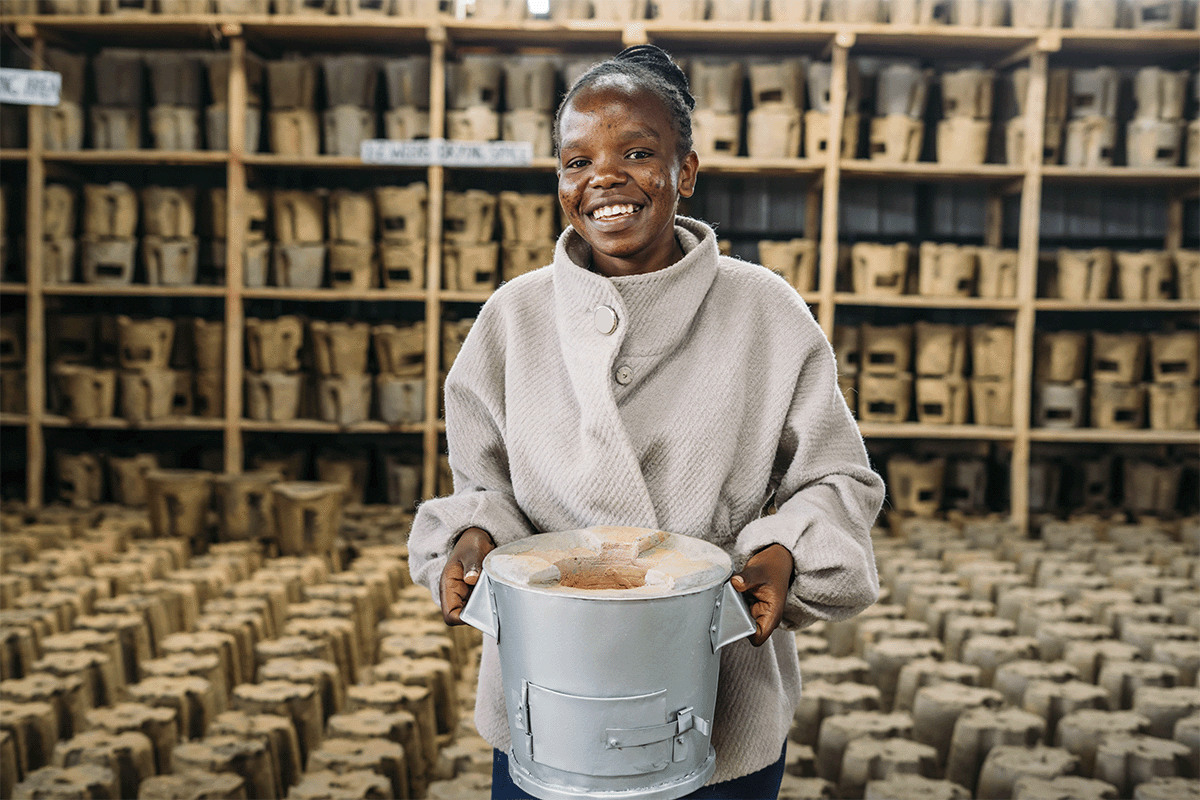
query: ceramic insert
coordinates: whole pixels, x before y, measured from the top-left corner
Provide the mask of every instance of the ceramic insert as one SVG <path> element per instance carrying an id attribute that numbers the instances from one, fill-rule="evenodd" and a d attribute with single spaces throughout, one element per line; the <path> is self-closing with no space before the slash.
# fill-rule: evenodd
<path id="1" fill-rule="evenodd" d="M 642 596 L 678 593 L 724 580 L 731 568 L 728 556 L 717 547 L 701 540 L 650 529 L 603 526 L 578 530 L 541 534 L 500 548 L 488 556 L 487 568 L 492 577 L 516 586 L 601 596 Z"/>

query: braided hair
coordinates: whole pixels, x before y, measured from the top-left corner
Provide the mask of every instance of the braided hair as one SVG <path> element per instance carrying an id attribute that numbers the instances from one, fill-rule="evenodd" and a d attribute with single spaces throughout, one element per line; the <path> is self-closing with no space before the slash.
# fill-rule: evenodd
<path id="1" fill-rule="evenodd" d="M 665 51 L 654 45 L 644 44 L 627 48 L 614 57 L 595 65 L 576 80 L 566 93 L 556 112 L 553 127 L 554 152 L 558 154 L 560 143 L 560 122 L 563 111 L 579 92 L 610 77 L 624 77 L 629 79 L 639 88 L 651 92 L 662 101 L 671 119 L 678 138 L 678 151 L 680 159 L 693 149 L 691 113 L 695 106 L 695 100 L 690 91 L 686 75 Z"/>

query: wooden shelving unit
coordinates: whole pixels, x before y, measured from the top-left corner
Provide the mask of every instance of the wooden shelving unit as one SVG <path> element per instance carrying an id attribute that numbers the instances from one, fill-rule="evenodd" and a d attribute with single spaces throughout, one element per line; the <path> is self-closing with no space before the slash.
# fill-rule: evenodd
<path id="1" fill-rule="evenodd" d="M 458 50 L 496 49 L 505 52 L 613 53 L 623 46 L 651 42 L 673 51 L 747 56 L 771 51 L 832 61 L 830 132 L 842 129 L 850 57 L 861 55 L 976 61 L 1000 68 L 1019 64 L 1030 69 L 1022 166 L 998 163 L 960 169 L 935 163 L 889 164 L 841 158 L 834 147 L 823 157 L 767 160 L 732 157 L 702 158 L 702 175 L 807 178 L 807 235 L 819 239 L 820 285 L 804 295 L 830 337 L 838 309 L 888 308 L 992 314 L 1011 321 L 1015 331 L 1014 418 L 1011 427 L 861 424 L 863 436 L 872 439 L 951 440 L 994 444 L 1011 451 L 1010 512 L 1019 525 L 1027 524 L 1029 463 L 1033 443 L 1198 445 L 1196 432 L 1036 429 L 1030 425 L 1035 330 L 1039 312 L 1196 312 L 1195 304 L 1183 301 L 1074 303 L 1037 297 L 1042 189 L 1045 183 L 1077 183 L 1087 187 L 1163 186 L 1170 194 L 1168 249 L 1180 247 L 1183 202 L 1198 192 L 1194 169 L 1142 170 L 1122 167 L 1083 170 L 1040 163 L 1050 59 L 1195 67 L 1200 37 L 1195 31 L 1096 31 L 866 25 L 643 21 L 630 23 L 528 21 L 515 25 L 471 20 L 289 16 L 31 16 L 0 20 L 29 45 L 36 66 L 48 47 L 228 48 L 231 58 L 228 152 L 105 151 L 48 152 L 43 148 L 43 109 L 29 108 L 27 149 L 0 151 L 5 170 L 24 171 L 27 281 L 0 284 L 0 294 L 23 296 L 27 318 L 28 414 L 0 414 L 0 425 L 25 427 L 27 446 L 26 500 L 35 507 L 44 502 L 46 466 L 45 429 L 79 427 L 66 418 L 46 413 L 45 307 L 47 298 L 70 296 L 220 299 L 226 327 L 226 412 L 222 419 L 176 418 L 135 428 L 142 431 L 205 430 L 222 432 L 225 470 L 243 470 L 246 433 L 404 433 L 422 437 L 425 494 L 432 494 L 444 421 L 439 418 L 441 324 L 446 304 L 482 304 L 490 293 L 442 290 L 440 247 L 428 247 L 425 288 L 416 291 L 244 288 L 240 224 L 237 215 L 252 170 L 336 170 L 411 175 L 429 186 L 427 242 L 442 240 L 443 195 L 452 167 L 383 167 L 346 157 L 299 158 L 243 151 L 247 51 L 274 58 L 285 51 L 427 53 L 431 56 L 431 130 L 445 130 L 445 62 Z M 372 421 L 346 428 L 310 419 L 276 424 L 242 418 L 243 333 L 247 301 L 421 303 L 426 325 L 426 419 L 422 424 L 398 426 Z M 164 165 L 224 168 L 229 212 L 226 285 L 193 287 L 49 285 L 41 274 L 42 204 L 48 169 Z M 1019 195 L 1017 292 L 1014 298 L 865 297 L 836 290 L 841 179 L 852 181 L 977 184 L 987 187 L 986 245 L 1004 245 L 1004 198 Z M 555 160 L 541 157 L 514 173 L 553 175 Z M 91 423 L 91 429 L 134 429 L 120 419 Z"/>

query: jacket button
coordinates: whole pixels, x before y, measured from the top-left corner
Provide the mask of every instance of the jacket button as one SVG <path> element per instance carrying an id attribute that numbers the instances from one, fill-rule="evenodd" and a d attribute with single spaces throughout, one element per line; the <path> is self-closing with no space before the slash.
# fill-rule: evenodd
<path id="1" fill-rule="evenodd" d="M 633 373 L 631 368 L 625 364 L 617 368 L 615 375 L 617 382 L 622 385 L 627 385 L 633 380 Z"/>
<path id="2" fill-rule="evenodd" d="M 605 305 L 599 305 L 594 312 L 594 325 L 599 332 L 605 335 L 610 335 L 617 329 L 619 320 L 616 312 L 611 306 Z"/>

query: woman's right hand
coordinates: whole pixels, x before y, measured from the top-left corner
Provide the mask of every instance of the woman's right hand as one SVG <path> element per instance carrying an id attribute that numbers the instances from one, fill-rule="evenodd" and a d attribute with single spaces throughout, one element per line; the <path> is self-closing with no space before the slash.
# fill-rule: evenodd
<path id="1" fill-rule="evenodd" d="M 440 602 L 445 622 L 451 626 L 464 624 L 460 617 L 472 590 L 482 573 L 482 564 L 485 556 L 496 547 L 490 535 L 482 529 L 472 527 L 463 532 L 454 547 L 442 572 L 440 582 Z"/>

